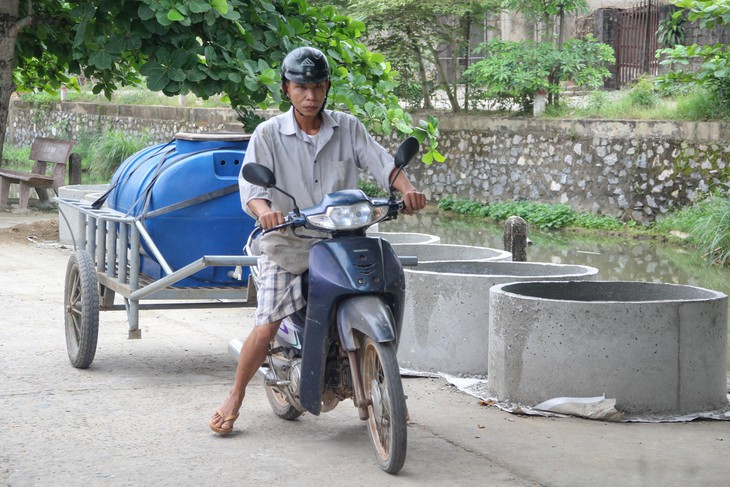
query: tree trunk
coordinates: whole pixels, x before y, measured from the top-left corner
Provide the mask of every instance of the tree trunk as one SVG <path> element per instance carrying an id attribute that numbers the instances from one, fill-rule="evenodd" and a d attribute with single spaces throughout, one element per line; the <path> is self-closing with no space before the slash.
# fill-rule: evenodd
<path id="1" fill-rule="evenodd" d="M 440 61 L 438 53 L 435 49 L 431 48 L 431 53 L 440 78 L 442 81 L 441 86 L 443 86 L 446 92 L 448 98 L 452 107 L 452 111 L 456 113 L 460 112 L 459 104 L 455 94 L 452 89 L 451 85 L 448 81 L 444 68 Z"/>
<path id="2" fill-rule="evenodd" d="M 423 108 L 427 110 L 432 110 L 431 95 L 428 84 L 429 82 L 425 66 L 422 52 L 420 46 L 416 43 L 414 43 L 413 49 L 416 55 L 419 71 L 419 76 L 421 84 L 421 88 L 423 99 Z"/>
<path id="3" fill-rule="evenodd" d="M 20 22 L 17 15 L 19 15 L 18 0 L 3 0 L 0 4 L 0 155 L 4 145 L 10 101 L 11 96 L 15 89 L 12 76 L 15 56 L 15 47 L 18 33 L 20 29 L 30 21 L 30 16 Z"/>
<path id="4" fill-rule="evenodd" d="M 465 23 L 464 27 L 465 35 L 466 52 L 465 56 L 465 66 L 464 70 L 467 71 L 470 65 L 471 51 L 471 32 L 472 18 L 470 14 L 467 14 L 463 20 Z M 464 111 L 469 112 L 470 88 L 469 84 L 465 82 L 464 85 Z"/>
<path id="5" fill-rule="evenodd" d="M 450 96 L 450 99 L 454 108 L 453 112 L 459 112 L 461 108 L 459 104 L 458 97 L 458 83 L 461 77 L 461 68 L 459 64 L 459 50 L 460 44 L 457 42 L 452 42 L 451 45 L 453 73 L 452 87 L 451 91 L 453 94 L 453 100 Z"/>

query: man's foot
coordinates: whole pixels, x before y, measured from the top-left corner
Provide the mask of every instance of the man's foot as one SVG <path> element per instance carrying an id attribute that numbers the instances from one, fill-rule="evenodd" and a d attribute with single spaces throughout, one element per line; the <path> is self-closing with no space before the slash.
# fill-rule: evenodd
<path id="1" fill-rule="evenodd" d="M 236 421 L 239 416 L 239 413 L 235 413 L 234 415 L 227 415 L 223 413 L 221 409 L 218 409 L 212 416 L 209 422 L 210 429 L 217 433 L 221 435 L 226 435 L 232 432 L 234 422 Z"/>

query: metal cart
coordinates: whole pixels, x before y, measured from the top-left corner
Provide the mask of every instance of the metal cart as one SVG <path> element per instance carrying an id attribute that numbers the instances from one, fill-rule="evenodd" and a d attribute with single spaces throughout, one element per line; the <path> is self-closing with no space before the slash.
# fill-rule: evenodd
<path id="1" fill-rule="evenodd" d="M 139 217 L 129 216 L 108 208 L 93 209 L 89 202 L 65 198 L 54 198 L 58 204 L 78 213 L 79 219 L 74 245 L 76 249 L 69 260 L 65 276 L 64 308 L 66 339 L 69 358 L 74 367 L 87 368 L 93 361 L 97 345 L 100 310 L 126 310 L 129 324 L 129 339 L 140 339 L 139 312 L 144 309 L 169 309 L 225 307 L 251 307 L 256 305 L 255 292 L 249 294 L 249 289 L 255 289 L 249 279 L 248 286 L 232 287 L 217 286 L 173 287 L 176 283 L 210 266 L 248 267 L 256 264 L 257 257 L 238 255 L 206 255 L 175 271 L 170 268 Z M 149 252 L 164 270 L 165 276 L 155 280 L 140 272 L 141 252 Z M 124 298 L 124 304 L 114 305 L 115 293 Z M 146 299 L 159 301 L 151 304 L 141 304 Z"/>

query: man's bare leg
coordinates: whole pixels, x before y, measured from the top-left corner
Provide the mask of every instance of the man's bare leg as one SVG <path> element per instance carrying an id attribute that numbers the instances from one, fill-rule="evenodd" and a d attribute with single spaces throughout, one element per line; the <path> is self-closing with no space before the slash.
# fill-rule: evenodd
<path id="1" fill-rule="evenodd" d="M 226 431 L 232 430 L 234 420 L 225 421 L 223 417 L 235 417 L 240 409 L 245 395 L 245 390 L 248 384 L 265 360 L 269 345 L 275 336 L 281 322 L 281 320 L 266 325 L 254 327 L 253 331 L 245 340 L 240 353 L 233 386 L 229 391 L 229 395 L 220 408 L 211 416 L 210 425 Z"/>

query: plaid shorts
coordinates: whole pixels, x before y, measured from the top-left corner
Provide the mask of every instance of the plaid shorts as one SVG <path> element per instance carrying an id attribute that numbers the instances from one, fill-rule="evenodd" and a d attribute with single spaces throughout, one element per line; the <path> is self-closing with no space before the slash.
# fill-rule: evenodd
<path id="1" fill-rule="evenodd" d="M 258 265 L 258 276 L 256 280 L 257 288 L 257 307 L 255 315 L 255 326 L 262 326 L 282 319 L 294 313 L 305 306 L 305 299 L 302 293 L 302 276 L 288 272 L 279 266 L 263 253 L 259 258 Z"/>

